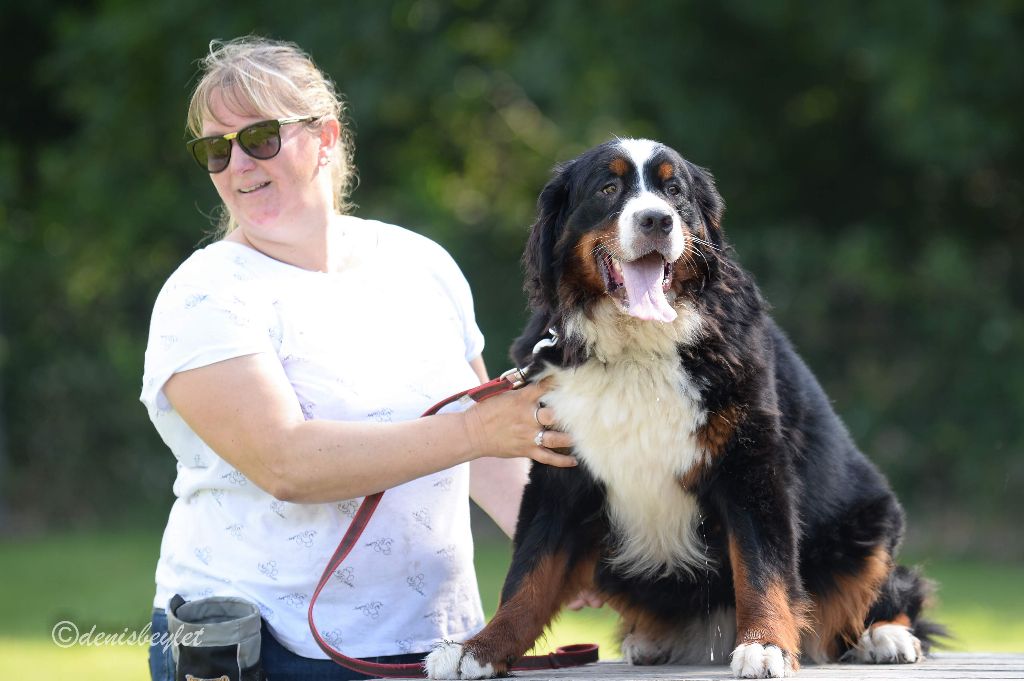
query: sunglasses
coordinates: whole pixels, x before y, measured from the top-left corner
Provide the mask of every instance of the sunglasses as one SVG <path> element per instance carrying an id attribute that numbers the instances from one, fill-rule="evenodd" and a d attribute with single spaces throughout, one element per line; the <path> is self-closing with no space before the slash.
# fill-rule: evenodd
<path id="1" fill-rule="evenodd" d="M 280 128 L 284 125 L 312 121 L 317 117 L 307 116 L 267 120 L 252 124 L 238 131 L 222 135 L 197 138 L 189 141 L 187 145 L 193 157 L 199 166 L 211 174 L 222 172 L 229 165 L 231 154 L 232 140 L 236 140 L 241 150 L 254 159 L 265 160 L 273 158 L 280 152 L 281 144 Z"/>

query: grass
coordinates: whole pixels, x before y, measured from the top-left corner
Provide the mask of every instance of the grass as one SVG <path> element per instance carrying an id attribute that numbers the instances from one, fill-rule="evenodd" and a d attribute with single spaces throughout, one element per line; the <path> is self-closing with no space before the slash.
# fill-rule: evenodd
<path id="1" fill-rule="evenodd" d="M 123 681 L 148 678 L 147 649 L 141 645 L 117 645 L 58 647 L 50 637 L 56 623 L 66 620 L 76 623 L 82 635 L 90 630 L 111 635 L 141 631 L 150 618 L 154 564 L 159 548 L 159 531 L 49 536 L 35 539 L 0 542 L 0 646 L 0 678 L 73 678 L 85 681 Z M 936 559 L 923 562 L 928 575 L 941 584 L 938 607 L 933 612 L 934 618 L 949 625 L 957 637 L 950 649 L 964 651 L 1024 651 L 1024 591 L 1021 587 L 1022 565 Z M 614 614 L 605 608 L 564 614 L 537 648 L 539 653 L 567 643 L 599 642 L 605 659 L 619 655 L 613 640 Z M 510 554 L 507 544 L 489 541 L 478 544 L 477 565 L 483 602 L 488 615 L 493 613 Z"/>
<path id="2" fill-rule="evenodd" d="M 86 634 L 95 624 L 95 632 L 116 635 L 126 630 L 141 631 L 151 617 L 155 564 L 159 551 L 160 535 L 159 531 L 151 533 L 105 533 L 52 536 L 38 539 L 0 542 L 0 573 L 5 577 L 0 583 L 0 678 L 30 678 L 125 681 L 148 678 L 147 648 L 143 645 L 118 645 L 58 647 L 51 638 L 51 632 L 60 621 L 75 622 L 81 634 Z"/>

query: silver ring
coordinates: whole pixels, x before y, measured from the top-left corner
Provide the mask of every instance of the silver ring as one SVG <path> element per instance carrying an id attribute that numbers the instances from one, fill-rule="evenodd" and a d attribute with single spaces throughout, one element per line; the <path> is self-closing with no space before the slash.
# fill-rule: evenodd
<path id="1" fill-rule="evenodd" d="M 534 439 L 534 443 L 539 447 L 543 447 L 543 436 L 547 429 L 543 429 L 538 431 Z"/>
<path id="2" fill-rule="evenodd" d="M 535 409 L 534 416 L 536 422 L 539 427 L 543 428 L 548 428 L 544 424 L 540 422 L 539 417 L 539 412 L 543 405 L 539 401 Z"/>

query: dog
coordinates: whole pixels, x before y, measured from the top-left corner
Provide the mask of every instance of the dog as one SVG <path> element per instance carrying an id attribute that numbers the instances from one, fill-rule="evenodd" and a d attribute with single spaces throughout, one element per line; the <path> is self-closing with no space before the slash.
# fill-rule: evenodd
<path id="1" fill-rule="evenodd" d="M 533 466 L 520 509 L 511 564 L 496 615 L 482 631 L 462 644 L 445 641 L 425 659 L 430 678 L 471 679 L 505 675 L 511 662 L 528 650 L 564 604 L 585 588 L 600 594 L 620 615 L 621 654 L 633 665 L 729 663 L 737 678 L 772 678 L 795 674 L 802 655 L 817 662 L 912 663 L 921 660 L 942 628 L 920 617 L 932 585 L 919 572 L 894 563 L 904 530 L 904 511 L 882 474 L 857 448 L 816 379 L 772 318 L 751 276 L 739 264 L 721 229 L 724 204 L 711 174 L 663 144 L 644 139 L 614 139 L 556 168 L 543 190 L 523 258 L 532 317 L 511 352 L 532 379 L 552 381 L 544 402 L 557 415 L 557 427 L 573 435 L 579 468 Z"/>

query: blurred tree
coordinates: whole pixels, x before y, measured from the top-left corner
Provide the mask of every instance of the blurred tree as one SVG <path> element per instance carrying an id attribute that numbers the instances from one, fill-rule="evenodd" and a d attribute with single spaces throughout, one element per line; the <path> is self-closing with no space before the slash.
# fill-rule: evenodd
<path id="1" fill-rule="evenodd" d="M 715 172 L 729 207 L 725 226 L 745 265 L 756 273 L 779 319 L 820 377 L 857 440 L 888 472 L 918 522 L 930 519 L 951 549 L 983 544 L 1020 557 L 1024 548 L 1012 521 L 1024 511 L 1024 377 L 1021 303 L 1022 129 L 1024 8 L 1017 2 L 934 3 L 923 0 L 847 3 L 725 1 L 718 3 L 524 2 L 250 3 L 244 12 L 195 0 L 174 3 L 4 6 L 2 50 L 20 68 L 4 70 L 3 136 L 0 140 L 0 227 L 4 234 L 0 265 L 0 391 L 8 449 L 4 493 L 24 516 L 84 522 L 166 509 L 173 466 L 137 402 L 149 310 L 161 283 L 203 238 L 216 193 L 184 153 L 184 115 L 195 64 L 211 38 L 257 33 L 296 41 L 311 53 L 349 97 L 362 184 L 355 196 L 361 213 L 422 231 L 450 248 L 473 285 L 492 372 L 505 368 L 507 347 L 524 320 L 518 261 L 536 199 L 551 166 L 612 135 L 655 137 Z"/>

